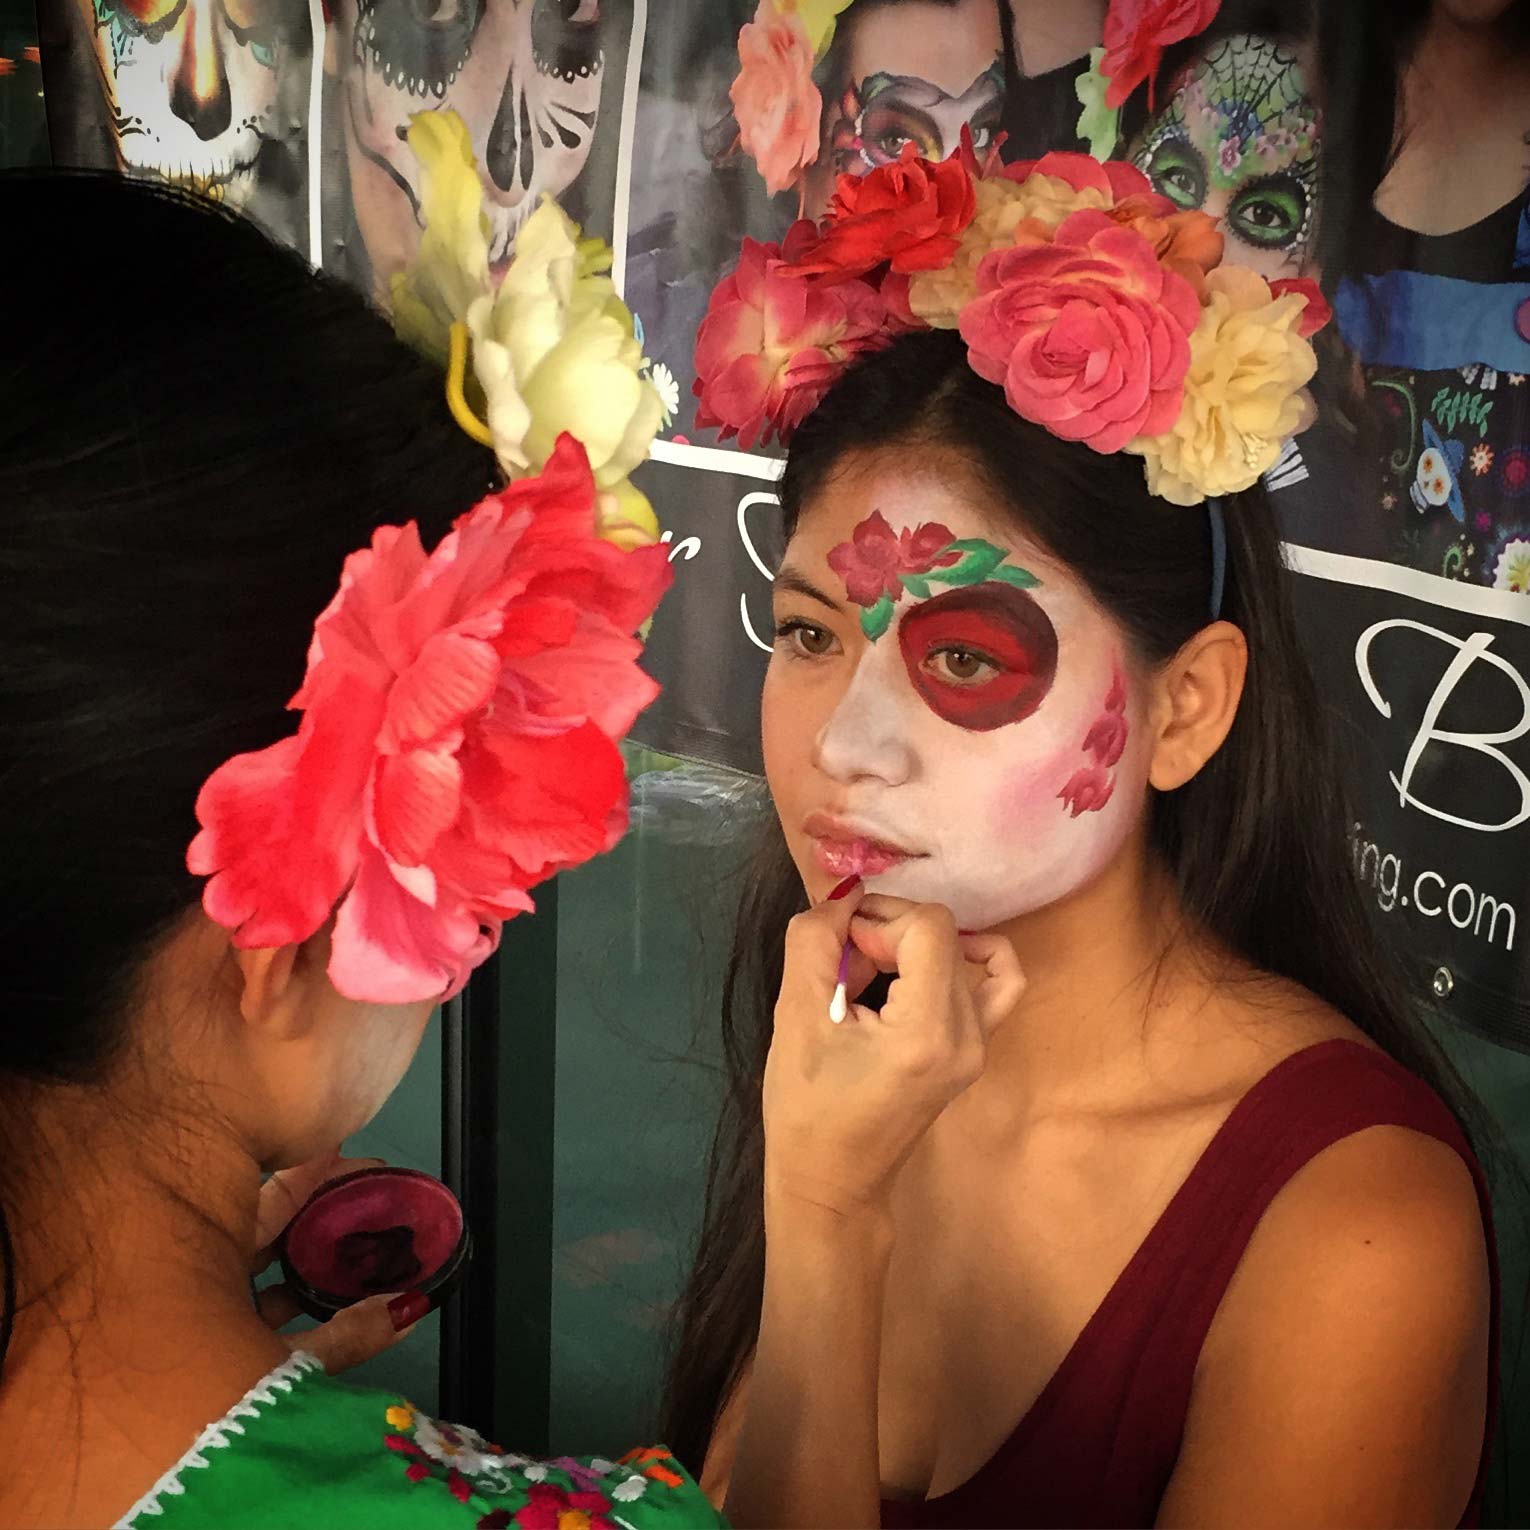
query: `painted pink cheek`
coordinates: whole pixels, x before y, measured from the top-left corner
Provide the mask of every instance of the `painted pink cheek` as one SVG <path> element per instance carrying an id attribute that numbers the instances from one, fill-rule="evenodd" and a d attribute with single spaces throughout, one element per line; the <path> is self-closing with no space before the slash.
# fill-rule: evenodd
<path id="1" fill-rule="evenodd" d="M 905 614 L 898 628 L 898 640 L 907 673 L 916 691 L 939 717 L 969 731 L 991 731 L 1033 715 L 1052 688 L 1057 666 L 1057 636 L 1047 615 L 1027 593 L 1008 585 L 995 582 L 953 590 L 925 601 Z M 969 649 L 994 661 L 999 671 L 985 683 L 965 686 L 942 678 L 928 667 L 928 661 L 941 650 Z"/>

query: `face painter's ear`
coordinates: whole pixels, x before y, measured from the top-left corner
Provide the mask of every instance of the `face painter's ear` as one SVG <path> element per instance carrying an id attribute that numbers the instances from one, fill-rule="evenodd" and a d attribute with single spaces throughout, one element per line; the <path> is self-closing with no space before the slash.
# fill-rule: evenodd
<path id="1" fill-rule="evenodd" d="M 1154 741 L 1148 780 L 1159 792 L 1177 789 L 1195 776 L 1222 745 L 1232 725 L 1242 694 L 1247 666 L 1247 644 L 1241 629 L 1227 622 L 1216 622 L 1194 635 L 1163 669 L 1154 682 L 1150 713 Z"/>
<path id="2" fill-rule="evenodd" d="M 292 1006 L 286 1002 L 291 996 L 293 974 L 299 946 L 289 945 L 281 947 L 234 951 L 242 980 L 240 1011 L 246 1021 L 259 1025 L 286 1028 L 288 1013 Z"/>

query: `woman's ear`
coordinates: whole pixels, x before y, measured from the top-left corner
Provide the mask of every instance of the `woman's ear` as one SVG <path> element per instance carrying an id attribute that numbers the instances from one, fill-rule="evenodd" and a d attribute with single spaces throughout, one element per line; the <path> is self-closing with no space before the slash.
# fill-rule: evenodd
<path id="1" fill-rule="evenodd" d="M 1159 791 L 1172 791 L 1192 779 L 1226 740 L 1242 696 L 1248 657 L 1246 641 L 1240 628 L 1220 620 L 1199 631 L 1162 669 L 1154 682 L 1149 713 L 1154 742 L 1149 769 L 1149 783 Z"/>
<path id="2" fill-rule="evenodd" d="M 299 946 L 246 950 L 235 948 L 234 954 L 241 976 L 240 1010 L 244 1019 L 252 1024 L 284 1035 L 293 1033 L 295 1020 L 300 1007 L 294 1003 L 294 972 Z"/>

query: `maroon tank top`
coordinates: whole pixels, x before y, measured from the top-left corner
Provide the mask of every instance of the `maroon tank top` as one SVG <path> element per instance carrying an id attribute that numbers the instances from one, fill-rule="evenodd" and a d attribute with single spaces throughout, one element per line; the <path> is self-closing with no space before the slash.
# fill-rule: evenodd
<path id="1" fill-rule="evenodd" d="M 1437 1139 L 1460 1153 L 1476 1183 L 1492 1270 L 1492 1316 L 1488 1418 L 1481 1465 L 1464 1525 L 1477 1524 L 1497 1401 L 1499 1316 L 1497 1261 L 1485 1177 L 1454 1117 L 1429 1088 L 1390 1057 L 1355 1042 L 1337 1038 L 1299 1051 L 1272 1069 L 1238 1102 L 1033 1405 L 995 1455 L 962 1486 L 930 1500 L 883 1500 L 882 1523 L 886 1530 L 920 1527 L 1151 1527 L 1176 1463 L 1198 1357 L 1212 1318 L 1255 1227 L 1277 1193 L 1313 1157 L 1337 1141 L 1372 1126 L 1399 1125 Z"/>

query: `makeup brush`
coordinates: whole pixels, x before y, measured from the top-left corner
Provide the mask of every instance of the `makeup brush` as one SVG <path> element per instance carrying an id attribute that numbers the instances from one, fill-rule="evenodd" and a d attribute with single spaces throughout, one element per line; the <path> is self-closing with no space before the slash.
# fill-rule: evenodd
<path id="1" fill-rule="evenodd" d="M 836 986 L 829 1006 L 828 1015 L 831 1022 L 837 1025 L 844 1021 L 848 1012 L 847 989 L 847 980 L 852 943 L 848 939 L 843 947 L 838 969 Z"/>

